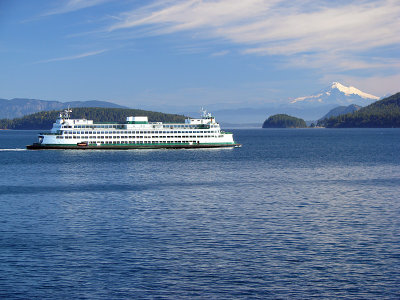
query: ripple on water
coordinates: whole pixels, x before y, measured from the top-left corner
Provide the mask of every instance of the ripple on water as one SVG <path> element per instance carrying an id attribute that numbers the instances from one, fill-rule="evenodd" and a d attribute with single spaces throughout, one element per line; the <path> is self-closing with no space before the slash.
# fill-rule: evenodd
<path id="1" fill-rule="evenodd" d="M 391 155 L 398 152 L 400 144 L 397 130 L 335 131 L 292 130 L 286 131 L 239 130 L 234 133 L 238 141 L 244 144 L 243 148 L 220 151 L 129 151 L 125 152 L 23 151 L 3 151 L 0 159 L 0 200 L 0 267 L 2 278 L 1 298 L 192 298 L 363 298 L 399 298 L 400 243 L 399 216 L 400 157 Z M 9 133 L 4 148 L 23 147 L 11 139 Z"/>

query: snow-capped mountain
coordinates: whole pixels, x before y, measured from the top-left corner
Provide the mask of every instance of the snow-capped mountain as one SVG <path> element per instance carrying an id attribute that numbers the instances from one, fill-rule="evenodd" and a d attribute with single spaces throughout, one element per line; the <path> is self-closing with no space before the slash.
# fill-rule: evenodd
<path id="1" fill-rule="evenodd" d="M 309 96 L 299 97 L 295 99 L 290 101 L 291 104 L 301 105 L 305 105 L 309 106 L 310 104 L 317 105 L 346 105 L 355 104 L 363 106 L 370 104 L 375 101 L 380 99 L 379 97 L 363 92 L 356 88 L 351 86 L 348 87 L 343 85 L 338 82 L 333 82 L 330 86 L 315 94 Z"/>

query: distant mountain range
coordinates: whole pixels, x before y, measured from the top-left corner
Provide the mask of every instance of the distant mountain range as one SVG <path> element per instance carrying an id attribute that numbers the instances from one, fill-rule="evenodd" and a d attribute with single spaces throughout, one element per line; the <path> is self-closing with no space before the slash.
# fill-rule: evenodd
<path id="1" fill-rule="evenodd" d="M 76 101 L 66 102 L 52 101 L 33 99 L 15 98 L 10 100 L 4 99 L 0 99 L 0 119 L 5 119 L 3 118 L 11 119 L 38 112 L 42 111 L 57 110 L 61 110 L 68 107 L 68 106 L 72 108 L 77 107 L 92 107 L 115 108 L 128 108 L 114 103 L 103 101 L 89 100 L 91 101 Z"/>
<path id="2" fill-rule="evenodd" d="M 352 104 L 359 106 L 365 106 L 370 104 L 379 99 L 379 97 L 374 95 L 369 94 L 351 86 L 346 86 L 338 82 L 334 82 L 322 90 L 308 96 L 304 96 L 293 99 L 289 99 L 279 104 L 275 103 L 248 107 L 221 109 L 211 111 L 221 123 L 252 123 L 259 122 L 260 124 L 269 116 L 277 114 L 286 114 L 298 117 L 307 120 L 318 120 L 329 111 L 339 106 L 348 106 Z M 193 115 L 193 112 L 182 112 L 187 115 Z"/>
<path id="3" fill-rule="evenodd" d="M 355 104 L 363 106 L 370 104 L 374 101 L 379 100 L 379 97 L 363 92 L 356 88 L 351 86 L 349 87 L 343 85 L 338 82 L 333 82 L 330 86 L 317 93 L 313 94 L 313 95 L 295 98 L 295 99 L 290 101 L 290 104 L 297 105 L 306 105 L 309 107 L 313 106 L 326 105 L 335 105 L 333 106 Z"/>
<path id="4" fill-rule="evenodd" d="M 338 82 L 333 82 L 327 87 L 311 95 L 296 98 L 289 101 L 289 105 L 286 106 L 287 110 L 293 114 L 304 119 L 315 120 L 326 114 L 330 110 L 339 106 L 348 106 L 352 104 L 360 106 L 365 106 L 370 104 L 379 99 L 379 97 L 362 91 L 352 86 L 346 86 Z"/>
<path id="5" fill-rule="evenodd" d="M 379 99 L 379 97 L 369 94 L 351 86 L 346 86 L 337 82 L 334 82 L 325 88 L 311 95 L 288 100 L 278 103 L 270 103 L 254 105 L 243 102 L 243 104 L 237 104 L 226 109 L 227 104 L 220 104 L 216 103 L 208 107 L 219 122 L 223 124 L 228 124 L 236 126 L 240 126 L 240 124 L 262 124 L 267 117 L 276 114 L 286 114 L 298 117 L 307 120 L 318 120 L 330 110 L 339 106 L 349 106 L 351 103 L 359 106 L 366 106 Z M 102 101 L 78 101 L 68 102 L 50 101 L 31 99 L 14 99 L 10 100 L 0 99 L 0 119 L 6 118 L 10 119 L 41 111 L 56 110 L 62 110 L 68 106 L 73 107 L 95 107 L 118 108 L 128 108 L 114 103 Z M 179 107 L 161 106 L 155 107 L 147 106 L 148 110 L 182 114 L 188 116 L 197 116 L 200 114 L 196 110 L 196 106 Z M 145 102 L 141 107 L 146 108 Z"/>

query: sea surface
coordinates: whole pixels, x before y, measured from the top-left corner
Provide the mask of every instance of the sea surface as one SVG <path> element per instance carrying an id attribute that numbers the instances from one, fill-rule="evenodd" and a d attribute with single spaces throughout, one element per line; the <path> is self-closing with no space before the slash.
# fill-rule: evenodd
<path id="1" fill-rule="evenodd" d="M 182 150 L 79 151 L 69 150 L 28 151 L 23 148 L 36 140 L 37 131 L 0 131 L 0 299 L 7 299 L 291 299 L 400 299 L 400 129 L 241 129 L 233 131 L 236 141 L 243 144 L 242 148 L 228 149 Z"/>

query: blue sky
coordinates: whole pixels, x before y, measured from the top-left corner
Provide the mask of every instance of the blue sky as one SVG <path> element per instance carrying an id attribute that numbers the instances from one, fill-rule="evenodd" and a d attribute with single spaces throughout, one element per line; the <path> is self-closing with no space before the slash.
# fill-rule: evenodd
<path id="1" fill-rule="evenodd" d="M 153 107 L 221 104 L 227 106 L 245 106 L 284 101 L 291 97 L 305 96 L 319 90 L 335 81 L 354 86 L 366 92 L 379 96 L 400 91 L 400 1 L 345 1 L 217 0 L 159 1 L 131 0 L 1 0 L 0 5 L 0 67 L 0 98 L 29 98 L 65 101 L 99 100 L 110 101 L 132 107 Z"/>

